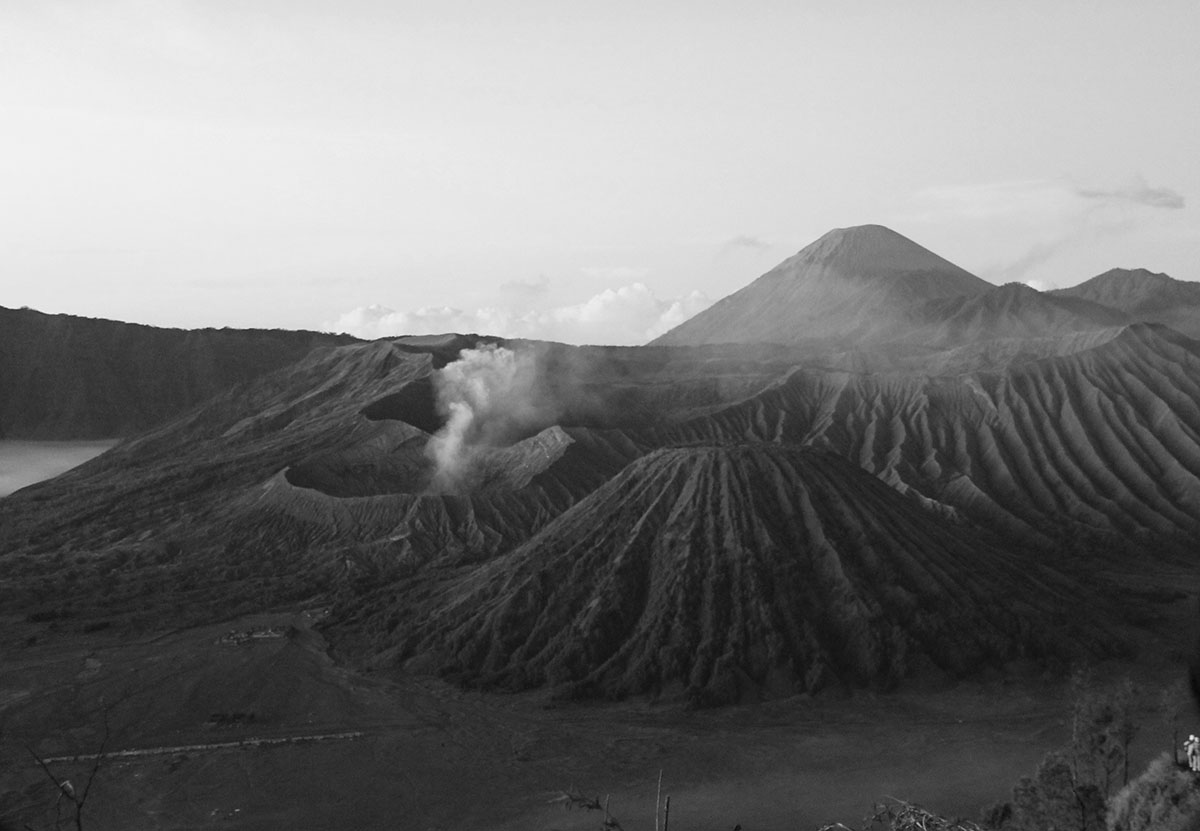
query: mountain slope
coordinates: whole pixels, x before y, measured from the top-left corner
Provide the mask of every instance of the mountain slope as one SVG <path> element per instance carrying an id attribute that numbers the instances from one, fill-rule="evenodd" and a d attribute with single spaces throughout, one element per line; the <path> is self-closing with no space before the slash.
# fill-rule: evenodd
<path id="1" fill-rule="evenodd" d="M 905 309 L 930 300 L 979 294 L 989 290 L 991 285 L 882 225 L 868 225 L 833 230 L 755 281 L 653 341 L 654 345 L 684 345 L 763 342 L 790 343 L 829 338 L 857 342 L 887 339 L 905 322 Z"/>
<path id="2" fill-rule="evenodd" d="M 666 449 L 645 456 L 511 553 L 439 587 L 432 602 L 416 600 L 429 591 L 401 592 L 394 607 L 373 614 L 391 617 L 398 643 L 393 653 L 473 682 L 512 688 L 570 684 L 576 693 L 616 696 L 674 690 L 699 703 L 726 703 L 763 690 L 776 694 L 818 690 L 830 684 L 889 687 L 923 667 L 960 675 L 1023 655 L 1064 654 L 1083 645 L 1098 652 L 1108 636 L 1084 610 L 1076 588 L 1060 575 L 1003 551 L 968 529 L 949 526 L 838 456 L 774 444 Z M 1058 624 L 1064 609 L 1075 609 L 1077 626 L 1069 633 Z M 350 614 L 369 616 L 364 606 Z"/>
<path id="3" fill-rule="evenodd" d="M 1151 272 L 1145 269 L 1113 269 L 1076 286 L 1051 292 L 1052 296 L 1086 300 L 1119 310 L 1135 321 L 1159 323 L 1169 326 L 1193 338 L 1200 337 L 1200 283 L 1177 280 L 1165 274 Z"/>
<path id="4" fill-rule="evenodd" d="M 914 492 L 999 529 L 1022 536 L 1063 533 L 1069 527 L 1136 539 L 1141 533 L 1190 534 L 1200 530 L 1200 344 L 1163 327 L 1140 325 L 1067 340 L 1080 350 L 1014 365 L 1003 371 L 932 377 L 909 373 L 865 374 L 798 369 L 787 381 L 724 410 L 665 429 L 653 440 L 660 444 L 693 441 L 775 441 L 833 450 L 902 490 Z"/>
<path id="5" fill-rule="evenodd" d="M 177 330 L 65 315 L 48 315 L 33 310 L 0 308 L 0 438 L 72 439 L 121 437 L 136 434 L 230 387 L 298 360 L 316 347 L 351 343 L 357 340 L 343 335 L 275 330 Z"/>
<path id="6" fill-rule="evenodd" d="M 993 616 L 975 574 L 1004 585 L 1016 550 L 1075 575 L 1068 593 L 1086 594 L 1100 565 L 1147 580 L 1200 529 L 1200 345 L 1165 327 L 1138 325 L 1040 342 L 1028 355 L 991 371 L 866 373 L 831 368 L 805 350 L 760 345 L 609 349 L 509 342 L 530 357 L 551 401 L 502 439 L 475 447 L 475 467 L 452 487 L 436 486 L 430 449 L 446 418 L 436 402 L 438 373 L 476 339 L 380 342 L 314 350 L 301 361 L 232 390 L 58 478 L 0 500 L 0 605 L 14 614 L 90 619 L 199 620 L 301 600 L 335 607 L 331 637 L 362 663 L 440 655 L 411 668 L 448 668 L 479 684 L 570 686 L 580 693 L 685 692 L 702 701 L 730 700 L 752 690 L 818 689 L 823 683 L 888 685 L 917 665 L 959 672 L 1026 651 L 1091 648 L 1094 632 L 1065 632 L 1048 622 L 1036 586 L 1020 589 L 1034 605 L 1015 619 Z M 938 611 L 921 618 L 902 597 L 876 596 L 890 582 Z M 804 594 L 814 586 L 845 601 L 846 616 Z M 1059 596 L 1055 577 L 1026 564 L 1018 568 Z M 937 589 L 936 569 L 959 587 L 957 595 Z M 813 611 L 803 619 L 777 608 Z M 839 569 L 845 585 L 823 579 Z"/>
<path id="7" fill-rule="evenodd" d="M 150 597 L 174 609 L 217 603 L 224 608 L 306 591 L 326 590 L 340 581 L 395 578 L 439 559 L 474 561 L 494 555 L 522 541 L 647 449 L 630 429 L 727 406 L 767 387 L 787 371 L 789 356 L 756 348 L 688 352 L 573 347 L 551 344 L 511 343 L 545 375 L 546 415 L 508 445 L 480 448 L 482 464 L 458 492 L 434 491 L 428 445 L 445 420 L 436 406 L 433 376 L 478 339 L 467 337 L 421 345 L 405 339 L 316 349 L 301 361 L 216 396 L 167 424 L 130 439 L 79 468 L 0 499 L 0 601 L 14 609 L 62 603 L 65 589 L 81 577 L 104 580 L 110 590 L 87 596 L 87 603 L 113 610 L 146 606 Z M 84 560 L 55 558 L 65 548 L 91 552 Z"/>

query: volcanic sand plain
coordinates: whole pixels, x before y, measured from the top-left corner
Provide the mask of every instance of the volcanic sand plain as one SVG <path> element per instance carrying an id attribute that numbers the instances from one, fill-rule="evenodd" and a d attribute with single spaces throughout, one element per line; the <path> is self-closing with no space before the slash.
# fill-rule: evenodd
<path id="1" fill-rule="evenodd" d="M 1069 736 L 1069 695 L 1062 678 L 1019 663 L 959 682 L 929 677 L 913 679 L 896 692 L 834 692 L 707 710 L 636 698 L 620 702 L 557 702 L 540 693 L 502 694 L 468 691 L 425 675 L 353 673 L 332 661 L 309 613 L 292 610 L 159 634 L 68 633 L 14 619 L 3 621 L 5 662 L 0 667 L 0 815 L 39 826 L 53 819 L 55 791 L 26 748 L 47 759 L 54 774 L 82 784 L 95 762 L 86 757 L 100 749 L 107 712 L 109 740 L 84 812 L 88 829 L 292 829 L 384 828 L 567 831 L 599 828 L 603 812 L 565 808 L 564 791 L 601 799 L 627 831 L 652 828 L 659 771 L 675 829 L 814 829 L 827 822 L 856 823 L 876 802 L 892 796 L 972 819 L 985 806 L 1008 797 L 1011 786 Z M 1170 731 L 1155 710 L 1160 689 L 1180 677 L 1194 596 L 1159 603 L 1160 633 L 1145 639 L 1134 677 L 1141 694 L 1133 771 L 1170 746 Z M 1100 675 L 1124 673 L 1128 665 L 1098 666 Z"/>

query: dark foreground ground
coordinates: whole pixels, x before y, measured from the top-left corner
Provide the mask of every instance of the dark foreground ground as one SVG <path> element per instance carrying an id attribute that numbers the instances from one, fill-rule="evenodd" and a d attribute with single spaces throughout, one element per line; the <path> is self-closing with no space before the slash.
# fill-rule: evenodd
<path id="1" fill-rule="evenodd" d="M 97 751 L 107 711 L 110 756 L 101 765 L 85 811 L 85 829 L 215 828 L 262 829 L 595 829 L 603 814 L 565 808 L 560 793 L 572 789 L 605 800 L 626 831 L 653 828 L 655 791 L 661 769 L 664 794 L 670 794 L 672 829 L 811 829 L 835 820 L 856 823 L 875 800 L 894 795 L 947 813 L 975 817 L 982 806 L 1007 797 L 1010 786 L 1067 736 L 1069 705 L 1063 684 L 1028 666 L 963 682 L 915 682 L 899 693 L 804 697 L 721 710 L 693 711 L 642 702 L 555 705 L 539 695 L 501 696 L 466 692 L 422 676 L 370 677 L 347 672 L 327 658 L 321 638 L 309 628 L 313 615 L 288 612 L 142 638 L 95 633 L 66 635 L 17 620 L 5 621 L 0 683 L 0 815 L 40 829 L 54 821 L 54 791 L 24 746 L 49 759 Z M 1184 625 L 1178 638 L 1147 643 L 1146 661 L 1135 677 L 1144 693 L 1136 766 L 1170 746 L 1169 732 L 1155 709 L 1160 688 L 1178 676 L 1170 661 L 1187 642 Z M 94 762 L 52 761 L 52 770 L 79 785 Z M 1172 610 L 1183 620 L 1191 599 Z"/>

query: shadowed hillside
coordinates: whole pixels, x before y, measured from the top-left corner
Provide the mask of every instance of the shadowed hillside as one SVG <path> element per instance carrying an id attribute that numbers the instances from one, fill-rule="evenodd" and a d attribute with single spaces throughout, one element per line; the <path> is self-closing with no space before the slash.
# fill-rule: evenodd
<path id="1" fill-rule="evenodd" d="M 640 459 L 508 555 L 436 585 L 401 595 L 390 610 L 359 606 L 337 628 L 355 630 L 354 619 L 390 615 L 396 656 L 477 683 L 513 688 L 564 684 L 575 694 L 681 694 L 695 703 L 728 703 L 750 695 L 816 692 L 830 685 L 892 687 L 907 675 L 933 667 L 956 676 L 1020 657 L 1064 656 L 1080 650 L 1103 653 L 1119 641 L 1096 623 L 1072 582 L 1029 560 L 1004 552 L 971 530 L 946 524 L 838 456 L 785 446 L 760 444 L 659 450 Z"/>
<path id="2" fill-rule="evenodd" d="M 179 330 L 64 315 L 50 315 L 27 309 L 15 310 L 0 307 L 0 438 L 75 439 L 131 436 L 178 414 L 224 390 L 300 359 L 315 347 L 351 343 L 356 338 L 312 332 L 219 329 Z"/>

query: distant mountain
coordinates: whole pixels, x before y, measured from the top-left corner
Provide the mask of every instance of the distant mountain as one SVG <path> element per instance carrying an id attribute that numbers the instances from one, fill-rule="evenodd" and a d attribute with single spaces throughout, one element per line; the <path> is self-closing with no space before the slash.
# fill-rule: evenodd
<path id="1" fill-rule="evenodd" d="M 315 347 L 356 342 L 353 337 L 301 331 L 213 329 L 181 330 L 0 307 L 0 438 L 72 439 L 125 437 L 142 431 L 228 388 L 300 359 Z"/>
<path id="2" fill-rule="evenodd" d="M 837 339 L 857 343 L 893 338 L 909 321 L 908 310 L 928 301 L 986 293 L 993 286 L 888 228 L 874 224 L 833 230 L 755 281 L 653 341 L 653 345 L 685 345 L 764 342 L 797 343 L 810 339 Z"/>
<path id="3" fill-rule="evenodd" d="M 1076 607 L 1080 600 L 1073 582 L 1030 560 L 1001 551 L 969 529 L 948 525 L 837 455 L 778 445 L 754 444 L 658 450 L 638 460 L 513 552 L 433 590 L 415 593 L 434 602 L 404 600 L 391 610 L 401 641 L 394 654 L 466 681 L 509 689 L 549 685 L 576 694 L 616 697 L 644 693 L 680 695 L 698 704 L 725 704 L 761 694 L 817 692 L 828 686 L 890 688 L 908 675 L 933 667 L 955 676 L 1025 655 L 1069 654 L 1079 646 L 1078 632 L 1093 628 L 1089 647 L 1100 653 L 1107 638 L 1092 619 L 1068 638 L 1055 622 L 1064 603 Z"/>
<path id="4" fill-rule="evenodd" d="M 1113 270 L 1074 288 L 1042 293 L 1018 282 L 994 287 L 886 227 L 871 225 L 833 230 L 763 276 L 655 340 L 651 344 L 673 346 L 728 343 L 825 344 L 825 348 L 860 349 L 899 347 L 901 351 L 888 353 L 893 361 L 902 356 L 963 347 L 977 349 L 986 341 L 1057 338 L 1140 322 L 1163 323 L 1191 337 L 1200 337 L 1200 285 L 1145 271 Z"/>
<path id="5" fill-rule="evenodd" d="M 1083 298 L 1046 294 L 1020 283 L 1009 283 L 981 293 L 931 301 L 911 310 L 912 326 L 902 337 L 903 341 L 931 347 L 964 345 L 999 339 L 1023 339 L 1054 337 L 1120 326 L 1129 322 L 1128 316 L 1117 310 Z"/>
<path id="6" fill-rule="evenodd" d="M 1104 305 L 1123 312 L 1133 321 L 1161 323 L 1194 338 L 1200 338 L 1200 283 L 1177 280 L 1163 273 L 1154 273 L 1144 269 L 1113 269 L 1073 287 L 1049 292 L 1051 296 L 1085 300 Z"/>

